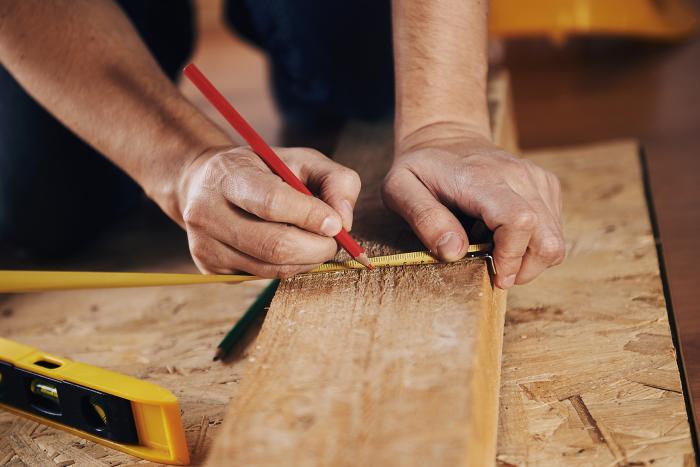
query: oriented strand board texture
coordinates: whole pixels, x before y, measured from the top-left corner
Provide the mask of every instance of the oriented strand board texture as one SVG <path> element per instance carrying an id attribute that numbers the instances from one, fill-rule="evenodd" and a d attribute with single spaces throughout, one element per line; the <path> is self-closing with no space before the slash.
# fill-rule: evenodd
<path id="1" fill-rule="evenodd" d="M 37 347 L 45 351 L 148 380 L 170 389 L 179 399 L 189 450 L 194 464 L 200 464 L 220 428 L 226 406 L 230 398 L 235 395 L 251 364 L 245 352 L 226 364 L 211 361 L 215 346 L 266 284 L 262 281 L 233 285 L 209 285 L 59 292 L 13 295 L 0 302 L 0 327 L 3 336 Z M 6 463 L 44 467 L 56 464 L 83 466 L 146 464 L 150 463 L 0 410 L 0 465 Z"/>
<path id="2" fill-rule="evenodd" d="M 564 264 L 547 272 L 530 285 L 516 288 L 509 293 L 502 373 L 498 460 L 502 466 L 617 465 L 691 466 L 695 464 L 688 423 L 662 289 L 653 237 L 644 196 L 637 145 L 629 141 L 576 148 L 526 153 L 526 158 L 558 174 L 563 186 L 568 257 Z"/>

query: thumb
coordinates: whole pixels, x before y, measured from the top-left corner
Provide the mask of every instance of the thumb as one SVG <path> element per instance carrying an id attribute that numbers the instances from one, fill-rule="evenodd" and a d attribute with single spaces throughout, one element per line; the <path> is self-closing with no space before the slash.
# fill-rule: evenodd
<path id="1" fill-rule="evenodd" d="M 383 197 L 387 207 L 401 216 L 406 220 L 423 243 L 430 251 L 446 261 L 455 261 L 462 258 L 466 254 L 469 244 L 467 235 L 463 227 L 456 217 L 441 203 L 432 194 L 414 174 L 405 169 L 398 169 L 389 173 L 385 180 L 382 190 Z"/>

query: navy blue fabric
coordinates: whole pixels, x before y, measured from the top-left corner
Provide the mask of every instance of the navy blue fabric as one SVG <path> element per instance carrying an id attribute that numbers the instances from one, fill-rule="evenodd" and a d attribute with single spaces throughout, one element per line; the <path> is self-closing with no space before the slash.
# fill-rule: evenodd
<path id="1" fill-rule="evenodd" d="M 344 1 L 312 0 L 228 0 L 226 14 L 227 20 L 240 34 L 267 52 L 271 70 L 271 82 L 278 105 L 289 124 L 305 127 L 316 127 L 350 118 L 369 120 L 380 119 L 392 115 L 394 99 L 390 0 L 348 0 Z"/>
<path id="2" fill-rule="evenodd" d="M 238 33 L 265 51 L 269 58 L 272 86 L 278 105 L 289 127 L 302 130 L 337 126 L 347 119 L 381 119 L 393 112 L 393 77 L 390 0 L 229 0 L 226 4 L 226 19 Z M 66 255 L 83 245 L 144 199 L 140 188 L 120 170 L 74 135 L 33 100 L 4 68 L 0 67 L 0 241 L 14 244 L 42 257 Z M 168 76 L 175 79 L 191 52 L 193 41 L 193 11 L 188 0 L 120 0 L 121 5 Z"/>

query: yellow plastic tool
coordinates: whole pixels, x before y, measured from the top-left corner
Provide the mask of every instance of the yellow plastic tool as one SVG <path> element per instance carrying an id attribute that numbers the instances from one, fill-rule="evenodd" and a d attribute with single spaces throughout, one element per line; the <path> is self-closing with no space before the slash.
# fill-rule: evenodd
<path id="1" fill-rule="evenodd" d="M 549 36 L 554 42 L 561 43 L 570 35 L 598 35 L 629 36 L 670 40 L 681 39 L 689 36 L 696 32 L 700 26 L 700 10 L 695 0 L 499 0 L 491 0 L 490 19 L 490 33 L 495 37 Z"/>
<path id="2" fill-rule="evenodd" d="M 0 408 L 104 445 L 150 461 L 171 464 L 189 464 L 189 457 L 177 399 L 171 392 L 155 384 L 93 366 L 44 353 L 34 348 L 0 337 Z"/>
<path id="3" fill-rule="evenodd" d="M 0 292 L 10 293 L 95 288 L 108 288 L 220 283 L 233 283 L 261 279 L 260 277 L 242 274 L 238 275 L 212 275 L 190 274 L 101 272 L 44 271 L 0 270 Z M 375 267 L 398 266 L 439 263 L 438 259 L 428 252 L 412 252 L 371 258 L 371 264 Z M 342 262 L 328 262 L 308 273 L 323 273 L 356 269 L 366 269 L 363 265 L 353 260 Z M 491 243 L 471 244 L 468 249 L 468 255 L 473 256 L 490 251 Z"/>

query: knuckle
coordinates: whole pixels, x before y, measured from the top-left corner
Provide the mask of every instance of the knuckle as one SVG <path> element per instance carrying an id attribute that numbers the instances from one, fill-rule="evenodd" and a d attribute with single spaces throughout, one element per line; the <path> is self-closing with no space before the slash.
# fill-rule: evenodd
<path id="1" fill-rule="evenodd" d="M 260 243 L 260 248 L 259 257 L 266 261 L 276 264 L 280 264 L 289 262 L 293 248 L 288 234 L 282 233 L 277 235 L 270 235 Z"/>
<path id="2" fill-rule="evenodd" d="M 533 210 L 529 209 L 522 209 L 514 213 L 512 220 L 512 226 L 519 230 L 530 230 L 534 229 L 538 222 L 538 216 Z"/>
<path id="3" fill-rule="evenodd" d="M 355 187 L 359 187 L 361 184 L 361 179 L 358 173 L 354 170 L 344 167 L 342 167 L 341 171 L 341 175 L 351 184 Z"/>
<path id="4" fill-rule="evenodd" d="M 434 226 L 439 219 L 440 214 L 438 210 L 432 207 L 420 206 L 416 208 L 409 214 L 413 224 L 417 230 L 421 230 L 427 227 Z"/>
<path id="5" fill-rule="evenodd" d="M 383 198 L 389 200 L 393 199 L 394 193 L 398 193 L 401 183 L 401 177 L 399 172 L 395 170 L 391 170 L 386 176 L 383 181 L 381 189 L 382 195 Z"/>
<path id="6" fill-rule="evenodd" d="M 509 266 L 515 261 L 518 261 L 522 259 L 524 253 L 516 249 L 501 246 L 494 251 L 494 255 L 495 259 Z"/>
<path id="7" fill-rule="evenodd" d="M 216 189 L 219 185 L 222 178 L 222 174 L 226 172 L 226 160 L 224 157 L 218 156 L 209 159 L 205 164 L 203 169 L 204 171 L 203 184 L 206 189 Z"/>
<path id="8" fill-rule="evenodd" d="M 315 199 L 309 198 L 308 202 L 299 207 L 303 226 L 314 229 L 318 227 L 326 216 L 330 214 L 328 209 L 321 203 L 317 203 Z"/>
<path id="9" fill-rule="evenodd" d="M 192 257 L 206 264 L 208 259 L 209 253 L 208 249 L 205 244 L 205 243 L 200 240 L 194 240 L 189 243 L 189 249 Z"/>
<path id="10" fill-rule="evenodd" d="M 262 205 L 260 214 L 264 217 L 268 219 L 274 218 L 279 210 L 279 206 L 282 201 L 283 197 L 281 190 L 277 188 L 274 188 L 267 191 L 264 197 Z"/>
<path id="11" fill-rule="evenodd" d="M 204 222 L 204 213 L 201 205 L 197 200 L 193 200 L 186 205 L 182 215 L 184 223 L 189 226 L 202 226 Z"/>
<path id="12" fill-rule="evenodd" d="M 563 261 L 565 254 L 565 247 L 563 239 L 559 236 L 553 235 L 547 235 L 542 241 L 538 249 L 538 255 L 550 264 L 558 264 Z"/>

